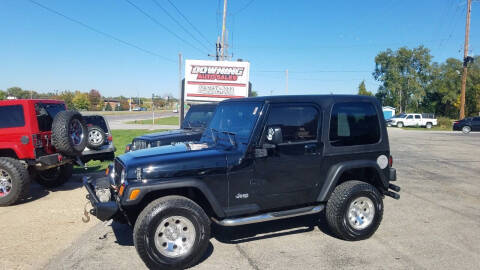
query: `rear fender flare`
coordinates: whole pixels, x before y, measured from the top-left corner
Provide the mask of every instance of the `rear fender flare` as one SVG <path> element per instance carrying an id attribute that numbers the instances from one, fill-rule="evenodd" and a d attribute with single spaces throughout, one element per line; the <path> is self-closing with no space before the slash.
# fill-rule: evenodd
<path id="1" fill-rule="evenodd" d="M 371 160 L 358 160 L 354 161 L 349 161 L 336 164 L 329 169 L 326 179 L 318 195 L 317 200 L 322 202 L 327 201 L 330 195 L 333 191 L 337 185 L 337 183 L 344 172 L 352 169 L 363 168 L 371 168 L 375 169 L 383 187 L 386 188 L 388 187 L 388 181 L 380 168 L 376 162 Z"/>

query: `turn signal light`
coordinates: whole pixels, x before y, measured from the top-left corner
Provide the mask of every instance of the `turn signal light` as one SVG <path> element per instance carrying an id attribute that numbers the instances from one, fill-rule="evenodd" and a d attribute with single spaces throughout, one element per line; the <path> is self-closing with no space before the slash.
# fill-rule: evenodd
<path id="1" fill-rule="evenodd" d="M 130 193 L 129 200 L 135 200 L 138 196 L 140 194 L 140 190 L 138 189 L 133 189 Z"/>
<path id="2" fill-rule="evenodd" d="M 389 159 L 389 167 L 392 167 L 393 165 L 393 158 L 390 154 Z"/>
<path id="3" fill-rule="evenodd" d="M 122 196 L 124 192 L 125 186 L 123 183 L 120 187 L 119 192 L 119 196 Z"/>

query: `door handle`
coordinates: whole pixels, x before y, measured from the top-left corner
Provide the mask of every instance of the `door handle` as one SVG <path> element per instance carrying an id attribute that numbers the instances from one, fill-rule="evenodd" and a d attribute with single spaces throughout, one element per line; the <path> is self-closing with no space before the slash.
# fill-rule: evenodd
<path id="1" fill-rule="evenodd" d="M 317 144 L 307 144 L 303 147 L 305 148 L 305 153 L 316 155 L 317 153 L 317 146 L 318 148 Z"/>

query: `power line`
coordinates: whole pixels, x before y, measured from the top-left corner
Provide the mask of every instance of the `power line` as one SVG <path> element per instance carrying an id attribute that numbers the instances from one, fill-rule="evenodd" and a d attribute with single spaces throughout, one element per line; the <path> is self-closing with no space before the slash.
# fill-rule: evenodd
<path id="1" fill-rule="evenodd" d="M 231 14 L 233 15 L 233 16 L 238 14 L 242 12 L 250 6 L 255 0 L 251 0 L 242 7 L 235 12 Z"/>
<path id="2" fill-rule="evenodd" d="M 210 50 L 207 46 L 206 46 L 198 39 L 187 29 L 177 20 L 162 6 L 156 0 L 152 0 L 156 6 L 157 5 L 165 13 L 180 27 L 196 41 L 206 49 L 207 51 Z M 208 42 L 207 43 L 208 45 Z"/>
<path id="3" fill-rule="evenodd" d="M 313 71 L 289 71 L 289 73 L 355 73 L 370 72 L 372 71 L 362 70 L 316 70 Z M 282 70 L 258 70 L 254 72 L 261 73 L 283 73 L 286 71 Z"/>
<path id="4" fill-rule="evenodd" d="M 143 52 L 170 62 L 177 62 L 167 57 L 162 56 L 156 53 L 144 48 L 116 37 L 103 31 L 97 29 L 93 27 L 78 20 L 68 16 L 62 13 L 33 0 L 27 0 L 41 8 L 66 19 L 79 25 L 83 27 L 99 34 L 128 46 L 136 49 Z"/>
<path id="5" fill-rule="evenodd" d="M 202 53 L 206 53 L 200 49 L 189 42 L 172 31 L 161 23 L 156 19 L 150 15 L 138 6 L 130 1 L 131 0 L 124 0 L 153 22 L 165 30 L 186 44 Z"/>
<path id="6" fill-rule="evenodd" d="M 211 44 L 211 43 L 199 29 L 192 23 L 190 21 L 173 3 L 169 0 L 167 0 L 174 8 L 185 20 L 203 39 L 208 43 L 206 44 Z M 218 22 L 217 23 L 218 25 Z"/>

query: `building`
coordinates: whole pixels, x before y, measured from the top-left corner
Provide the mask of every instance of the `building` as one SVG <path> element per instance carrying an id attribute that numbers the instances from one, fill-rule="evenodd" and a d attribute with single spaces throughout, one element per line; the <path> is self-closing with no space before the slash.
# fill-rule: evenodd
<path id="1" fill-rule="evenodd" d="M 388 119 L 392 118 L 395 114 L 396 109 L 392 107 L 388 106 L 384 106 L 383 108 L 382 106 L 383 114 L 385 119 Z"/>

